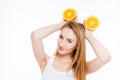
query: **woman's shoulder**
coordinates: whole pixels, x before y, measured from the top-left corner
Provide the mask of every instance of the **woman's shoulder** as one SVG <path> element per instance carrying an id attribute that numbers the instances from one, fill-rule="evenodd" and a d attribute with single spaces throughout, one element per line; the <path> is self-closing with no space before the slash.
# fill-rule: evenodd
<path id="1" fill-rule="evenodd" d="M 55 55 L 51 55 L 53 56 L 46 56 L 46 60 L 48 64 L 49 60 L 51 62 L 53 62 L 55 57 Z"/>
<path id="2" fill-rule="evenodd" d="M 50 55 L 49 57 L 46 53 L 46 62 L 48 62 L 48 61 L 50 57 Z"/>
<path id="3" fill-rule="evenodd" d="M 53 62 L 53 61 L 55 57 L 55 55 L 50 56 L 46 55 L 46 66 L 49 62 Z"/>
<path id="4" fill-rule="evenodd" d="M 50 56 L 46 55 L 46 59 L 44 63 L 43 61 L 43 65 L 41 69 L 41 70 L 43 74 L 44 69 L 45 71 L 46 66 L 48 66 L 51 62 L 52 64 L 52 60 L 54 60 L 54 56 Z"/>
<path id="5" fill-rule="evenodd" d="M 50 57 L 46 54 L 45 55 L 45 59 L 43 60 L 41 66 L 42 64 L 41 68 L 41 72 L 43 72 L 47 64 Z"/>

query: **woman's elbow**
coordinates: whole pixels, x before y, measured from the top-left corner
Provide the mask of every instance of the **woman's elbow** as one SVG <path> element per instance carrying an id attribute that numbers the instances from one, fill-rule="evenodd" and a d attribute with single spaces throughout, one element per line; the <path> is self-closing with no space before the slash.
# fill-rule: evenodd
<path id="1" fill-rule="evenodd" d="M 111 55 L 109 54 L 105 56 L 103 60 L 102 58 L 102 60 L 104 64 L 108 63 L 111 59 Z"/>
<path id="2" fill-rule="evenodd" d="M 37 40 L 38 38 L 36 31 L 32 31 L 34 32 L 31 32 L 31 40 Z"/>

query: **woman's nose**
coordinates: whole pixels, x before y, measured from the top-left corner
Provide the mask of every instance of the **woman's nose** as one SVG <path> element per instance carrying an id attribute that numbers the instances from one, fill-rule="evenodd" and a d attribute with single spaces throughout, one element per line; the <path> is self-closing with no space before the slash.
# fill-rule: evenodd
<path id="1" fill-rule="evenodd" d="M 60 46 L 65 46 L 66 44 L 65 45 L 65 40 L 63 40 L 60 42 Z"/>

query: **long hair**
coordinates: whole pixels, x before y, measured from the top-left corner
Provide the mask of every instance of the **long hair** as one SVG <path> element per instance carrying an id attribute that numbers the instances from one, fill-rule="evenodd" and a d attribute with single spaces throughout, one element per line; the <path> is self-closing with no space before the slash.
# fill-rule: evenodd
<path id="1" fill-rule="evenodd" d="M 86 54 L 85 39 L 85 30 L 84 26 L 80 23 L 74 21 L 70 21 L 68 22 L 61 28 L 68 27 L 73 30 L 73 31 L 77 37 L 77 43 L 76 48 L 71 55 L 72 59 L 72 64 L 70 66 L 72 69 L 74 73 L 74 76 L 76 80 L 86 80 Z"/>

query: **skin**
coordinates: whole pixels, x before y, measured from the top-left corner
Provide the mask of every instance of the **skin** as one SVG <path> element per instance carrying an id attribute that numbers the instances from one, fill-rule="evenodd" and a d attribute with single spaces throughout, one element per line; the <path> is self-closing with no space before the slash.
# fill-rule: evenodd
<path id="1" fill-rule="evenodd" d="M 56 56 L 53 63 L 53 68 L 59 71 L 66 71 L 68 67 L 72 60 L 70 56 L 71 52 L 75 49 L 76 45 L 76 38 L 74 34 L 71 30 L 67 28 L 63 28 L 63 30 L 61 30 L 62 39 L 61 37 L 59 37 L 58 42 L 58 49 L 59 55 Z M 44 70 L 47 63 L 49 59 L 49 56 L 45 53 L 42 41 L 44 38 L 48 36 L 52 33 L 61 29 L 62 27 L 66 22 L 64 21 L 61 22 L 56 24 L 52 24 L 38 29 L 32 32 L 31 34 L 31 38 L 33 50 L 35 57 L 40 67 L 42 74 Z M 94 53 L 96 56 L 95 58 L 90 61 L 88 61 L 86 65 L 87 73 L 88 74 L 92 73 L 98 70 L 103 66 L 110 61 L 111 57 L 107 49 L 92 35 L 92 31 L 89 31 L 89 30 L 85 28 L 85 35 L 86 39 L 90 44 L 94 51 Z M 74 42 L 71 44 L 67 44 L 69 43 L 68 39 L 72 39 Z M 69 35 L 73 35 L 72 37 L 68 37 Z M 68 33 L 68 31 L 71 31 L 71 34 Z"/>
<path id="2" fill-rule="evenodd" d="M 58 46 L 58 50 L 57 48 L 59 55 L 56 55 L 56 57 L 53 63 L 53 68 L 59 71 L 65 72 L 72 61 L 71 57 L 70 56 L 75 48 L 76 48 L 77 38 L 73 31 L 69 28 L 67 27 L 66 27 L 62 29 L 59 37 L 57 42 Z"/>
<path id="3" fill-rule="evenodd" d="M 74 49 L 76 48 L 77 38 L 73 31 L 69 28 L 67 27 L 66 27 L 62 29 L 61 32 L 60 36 L 59 37 L 57 42 L 58 44 L 58 53 L 62 55 L 64 55 L 71 54 Z"/>

